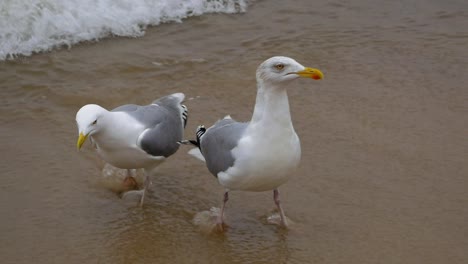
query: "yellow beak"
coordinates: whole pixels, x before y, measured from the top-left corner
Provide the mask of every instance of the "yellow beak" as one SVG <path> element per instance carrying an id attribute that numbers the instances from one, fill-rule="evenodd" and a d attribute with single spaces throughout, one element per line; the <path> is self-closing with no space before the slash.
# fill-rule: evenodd
<path id="1" fill-rule="evenodd" d="M 80 150 L 83 144 L 86 140 L 87 139 L 87 135 L 84 135 L 84 134 L 80 132 L 79 137 L 77 143 L 77 149 Z"/>
<path id="2" fill-rule="evenodd" d="M 297 74 L 301 77 L 307 78 L 311 78 L 317 80 L 323 79 L 324 75 L 323 74 L 320 70 L 313 68 L 312 68 L 307 67 L 303 70 L 295 73 Z"/>

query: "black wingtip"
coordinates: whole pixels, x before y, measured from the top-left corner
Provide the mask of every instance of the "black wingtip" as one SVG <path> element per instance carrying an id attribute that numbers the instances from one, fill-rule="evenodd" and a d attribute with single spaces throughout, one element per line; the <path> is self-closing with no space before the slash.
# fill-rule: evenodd
<path id="1" fill-rule="evenodd" d="M 185 105 L 181 104 L 182 109 L 183 107 L 182 117 L 184 124 L 184 128 L 186 127 L 188 119 L 188 109 Z"/>
<path id="2" fill-rule="evenodd" d="M 202 125 L 198 126 L 198 127 L 196 131 L 196 136 L 198 141 L 200 140 L 203 135 L 206 131 L 206 128 Z"/>
<path id="3" fill-rule="evenodd" d="M 193 145 L 201 149 L 200 143 L 201 139 L 201 138 L 206 131 L 206 129 L 203 125 L 199 125 L 196 131 L 196 140 L 182 140 L 177 142 L 178 144 L 183 145 Z"/>
<path id="4" fill-rule="evenodd" d="M 206 128 L 202 125 L 198 126 L 198 127 L 196 131 L 196 144 L 195 144 L 201 151 L 201 146 L 200 141 L 201 143 L 201 137 L 205 134 L 206 130 Z"/>

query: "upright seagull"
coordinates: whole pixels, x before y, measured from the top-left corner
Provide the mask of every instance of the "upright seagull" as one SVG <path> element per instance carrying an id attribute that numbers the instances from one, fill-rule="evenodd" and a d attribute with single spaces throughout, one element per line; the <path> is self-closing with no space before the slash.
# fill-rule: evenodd
<path id="1" fill-rule="evenodd" d="M 286 90 L 292 80 L 302 77 L 318 80 L 323 79 L 321 70 L 305 67 L 289 57 L 276 56 L 264 61 L 256 70 L 257 90 L 256 103 L 251 121 L 247 123 L 236 122 L 228 116 L 218 121 L 207 129 L 200 125 L 196 132 L 197 140 L 183 141 L 183 143 L 191 143 L 199 147 L 199 149 L 192 149 L 189 153 L 200 159 L 204 160 L 210 172 L 217 177 L 219 182 L 225 189 L 223 204 L 217 222 L 218 229 L 223 230 L 223 214 L 230 190 L 255 191 L 255 192 L 273 190 L 274 201 L 280 214 L 282 226 L 287 227 L 287 221 L 280 203 L 278 187 L 287 181 L 291 170 L 295 169 L 300 161 L 301 153 L 300 141 L 293 127 L 291 119 L 288 98 Z"/>
<path id="2" fill-rule="evenodd" d="M 185 97 L 183 93 L 175 93 L 156 100 L 148 105 L 142 106 L 130 104 L 120 106 L 110 111 L 96 104 L 89 104 L 82 107 L 76 114 L 76 119 L 79 135 L 76 148 L 80 149 L 89 135 L 100 157 L 111 165 L 123 169 L 127 169 L 128 174 L 127 179 L 132 176 L 130 169 L 144 168 L 146 176 L 140 204 L 143 204 L 146 190 L 150 184 L 149 173 L 167 158 L 176 152 L 179 147 L 178 143 L 183 137 L 183 133 L 187 120 L 188 109 L 181 104 Z"/>

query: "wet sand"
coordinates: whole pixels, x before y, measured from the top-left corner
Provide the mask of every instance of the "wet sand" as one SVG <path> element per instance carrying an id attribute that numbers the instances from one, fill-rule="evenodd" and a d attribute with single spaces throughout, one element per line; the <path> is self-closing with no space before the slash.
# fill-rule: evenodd
<path id="1" fill-rule="evenodd" d="M 467 121 L 468 15 L 466 2 L 408 1 L 401 3 L 384 1 L 319 2 L 299 1 L 255 1 L 244 15 L 209 15 L 149 28 L 144 38 L 112 38 L 0 63 L 1 94 L 0 99 L 0 139 L 2 178 L 0 186 L 0 262 L 5 263 L 464 263 L 468 257 L 468 210 Z M 287 55 L 307 66 L 319 68 L 326 74 L 324 81 L 298 80 L 288 90 L 294 126 L 302 142 L 302 162 L 290 181 L 280 188 L 286 213 L 295 223 L 288 232 L 265 222 L 273 207 L 272 193 L 231 193 L 226 219 L 230 227 L 224 235 L 204 234 L 191 222 L 196 213 L 221 204 L 223 190 L 201 162 L 185 154 L 190 148 L 182 148 L 152 175 L 153 185 L 143 208 L 122 199 L 97 183 L 104 165 L 88 143 L 80 153 L 76 151 L 75 113 L 83 104 L 96 103 L 109 108 L 128 103 L 145 104 L 161 96 L 174 92 L 183 92 L 188 96 L 189 118 L 185 136 L 191 137 L 198 124 L 209 125 L 228 113 L 238 120 L 248 121 L 252 112 L 255 94 L 255 68 L 265 59 L 274 55 Z"/>

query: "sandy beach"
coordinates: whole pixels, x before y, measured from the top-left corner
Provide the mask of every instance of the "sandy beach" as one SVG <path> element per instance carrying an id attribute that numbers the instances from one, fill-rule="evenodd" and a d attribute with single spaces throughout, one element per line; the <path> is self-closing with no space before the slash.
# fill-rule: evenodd
<path id="1" fill-rule="evenodd" d="M 0 186 L 0 263 L 299 263 L 465 263 L 468 258 L 468 165 L 467 161 L 468 95 L 468 3 L 464 1 L 361 1 L 259 0 L 250 2 L 245 13 L 234 14 L 208 14 L 148 28 L 144 36 L 137 38 L 111 37 L 0 62 L 0 139 L 2 178 Z M 294 223 L 288 231 L 266 223 L 266 218 L 275 207 L 270 192 L 253 193 L 232 192 L 225 217 L 229 228 L 224 234 L 205 234 L 192 222 L 196 213 L 221 205 L 223 189 L 202 163 L 187 154 L 189 147 L 182 147 L 152 174 L 153 184 L 143 208 L 121 198 L 100 183 L 104 165 L 88 142 L 79 153 L 76 149 L 77 130 L 75 122 L 76 111 L 85 104 L 96 103 L 110 109 L 126 103 L 146 104 L 159 97 L 176 92 L 186 93 L 189 118 L 185 136 L 191 139 L 198 124 L 210 125 L 227 114 L 240 121 L 248 121 L 251 117 L 256 93 L 255 70 L 262 61 L 274 55 L 288 55 L 304 65 L 322 70 L 325 76 L 322 81 L 298 80 L 288 90 L 294 127 L 301 140 L 302 158 L 300 166 L 289 182 L 280 188 L 286 214 Z"/>

